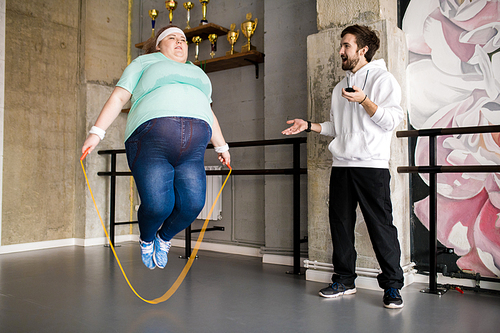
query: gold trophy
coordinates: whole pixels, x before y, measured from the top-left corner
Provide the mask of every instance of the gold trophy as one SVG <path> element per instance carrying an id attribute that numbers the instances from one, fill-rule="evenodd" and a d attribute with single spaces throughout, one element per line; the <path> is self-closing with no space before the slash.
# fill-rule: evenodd
<path id="1" fill-rule="evenodd" d="M 207 11 L 207 6 L 210 0 L 200 0 L 200 2 L 202 6 L 202 19 L 200 23 L 200 25 L 208 24 L 208 20 L 206 19 Z"/>
<path id="2" fill-rule="evenodd" d="M 256 50 L 256 47 L 252 45 L 250 41 L 251 37 L 254 34 L 258 21 L 256 17 L 254 21 L 251 20 L 253 14 L 249 13 L 246 16 L 246 21 L 244 21 L 241 25 L 242 32 L 247 39 L 248 39 L 247 44 L 243 45 L 241 50 L 243 51 L 241 52 L 248 52 L 246 51 Z"/>
<path id="3" fill-rule="evenodd" d="M 226 52 L 226 56 L 232 55 L 239 52 L 234 51 L 234 45 L 236 42 L 239 36 L 239 29 L 238 31 L 234 31 L 236 24 L 232 23 L 230 27 L 230 30 L 227 35 L 227 39 L 231 46 L 231 50 Z"/>
<path id="4" fill-rule="evenodd" d="M 166 8 L 169 10 L 169 23 L 172 24 L 173 18 L 173 11 L 176 9 L 177 5 L 177 1 L 170 0 L 166 0 L 165 3 Z"/>
<path id="5" fill-rule="evenodd" d="M 198 61 L 199 53 L 199 43 L 201 43 L 202 39 L 200 36 L 195 36 L 192 38 L 192 42 L 196 44 L 195 53 L 195 61 Z"/>
<path id="6" fill-rule="evenodd" d="M 152 29 L 151 38 L 154 38 L 155 36 L 155 20 L 158 15 L 158 13 L 156 9 L 151 9 L 153 10 L 149 10 L 149 16 L 151 17 L 152 21 Z"/>
<path id="7" fill-rule="evenodd" d="M 208 37 L 211 43 L 211 50 L 210 54 L 212 59 L 213 59 L 216 51 L 216 46 L 217 38 L 218 38 L 217 34 L 209 34 Z"/>
<path id="8" fill-rule="evenodd" d="M 184 2 L 183 5 L 184 7 L 187 11 L 187 25 L 185 29 L 190 29 L 190 10 L 194 7 L 194 3 L 192 2 Z"/>

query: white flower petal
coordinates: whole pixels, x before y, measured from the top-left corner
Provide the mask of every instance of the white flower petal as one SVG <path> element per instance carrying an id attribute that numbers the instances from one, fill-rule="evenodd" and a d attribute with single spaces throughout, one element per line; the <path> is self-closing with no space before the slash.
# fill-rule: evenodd
<path id="1" fill-rule="evenodd" d="M 458 223 L 454 225 L 448 237 L 448 241 L 452 244 L 455 251 L 458 255 L 465 255 L 471 250 L 471 246 L 468 240 L 467 236 L 468 228 L 459 221 Z"/>
<path id="2" fill-rule="evenodd" d="M 498 86 L 500 83 L 500 52 L 496 52 L 492 57 L 492 69 L 494 77 L 495 77 L 496 83 Z"/>
<path id="3" fill-rule="evenodd" d="M 500 271 L 495 265 L 494 259 L 492 255 L 492 254 L 489 253 L 482 250 L 478 247 L 477 249 L 479 257 L 483 263 L 491 272 L 497 276 L 500 276 Z"/>
<path id="4" fill-rule="evenodd" d="M 403 30 L 408 35 L 418 36 L 423 34 L 423 28 L 425 20 L 439 5 L 439 0 L 421 0 L 417 1 L 410 1 L 405 13 L 402 24 Z"/>
<path id="5" fill-rule="evenodd" d="M 500 85 L 496 84 L 493 71 L 492 65 L 490 59 L 488 55 L 482 47 L 476 45 L 475 52 L 469 61 L 470 64 L 478 65 L 484 81 L 482 85 L 483 89 L 485 89 L 491 99 L 494 100 L 498 97 L 500 90 Z"/>
<path id="6" fill-rule="evenodd" d="M 472 18 L 480 12 L 487 4 L 488 0 L 483 0 L 465 1 L 459 6 L 456 2 L 456 0 L 440 0 L 440 5 L 441 11 L 443 15 L 449 18 L 454 19 L 458 21 L 466 21 Z"/>
<path id="7" fill-rule="evenodd" d="M 449 45 L 444 35 L 443 27 L 441 21 L 437 20 L 432 17 L 428 17 L 425 22 L 424 29 L 424 37 L 427 44 L 431 49 L 431 55 L 434 65 L 444 72 L 452 75 L 461 73 L 461 66 L 462 62 L 453 51 Z"/>
<path id="8" fill-rule="evenodd" d="M 437 68 L 430 59 L 425 59 L 412 63 L 407 68 L 407 73 L 409 78 L 411 78 L 410 91 L 410 114 L 411 124 L 418 129 L 422 127 L 427 120 L 439 110 L 444 108 L 449 109 L 453 108 L 452 104 L 460 102 L 468 98 L 474 89 L 481 89 L 484 83 L 480 81 L 467 80 L 463 77 L 450 75 L 444 73 Z"/>
<path id="9" fill-rule="evenodd" d="M 500 22 L 491 22 L 493 23 L 486 24 L 478 28 L 471 31 L 467 32 L 460 37 L 459 40 L 462 43 L 474 44 L 481 45 L 485 45 L 481 47 L 488 53 L 496 51 L 500 46 L 500 37 L 499 33 L 500 27 Z"/>

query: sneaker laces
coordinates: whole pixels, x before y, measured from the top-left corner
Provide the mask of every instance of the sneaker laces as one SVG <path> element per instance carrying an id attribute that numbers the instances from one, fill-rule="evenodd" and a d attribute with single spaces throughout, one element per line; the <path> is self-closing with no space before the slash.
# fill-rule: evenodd
<path id="1" fill-rule="evenodd" d="M 162 239 L 158 235 L 159 243 L 160 250 L 165 252 L 168 253 L 171 246 L 171 241 L 166 241 Z"/>
<path id="2" fill-rule="evenodd" d="M 343 287 L 345 292 L 346 288 L 347 289 L 344 284 L 336 282 L 334 282 L 331 286 L 331 287 L 334 291 L 338 291 L 339 287 L 339 285 Z"/>
<path id="3" fill-rule="evenodd" d="M 385 290 L 385 295 L 392 298 L 399 298 L 401 297 L 398 289 L 392 287 Z"/>

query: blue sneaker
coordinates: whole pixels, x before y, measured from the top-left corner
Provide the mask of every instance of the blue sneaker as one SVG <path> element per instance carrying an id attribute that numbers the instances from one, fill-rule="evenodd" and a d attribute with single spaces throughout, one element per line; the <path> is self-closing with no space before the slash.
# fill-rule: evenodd
<path id="1" fill-rule="evenodd" d="M 402 298 L 398 289 L 392 287 L 385 290 L 383 300 L 384 307 L 394 309 L 399 309 L 403 307 L 403 302 Z"/>
<path id="2" fill-rule="evenodd" d="M 146 267 L 150 269 L 154 269 L 155 268 L 155 264 L 153 260 L 154 250 L 154 243 L 153 241 L 149 242 L 145 242 L 140 239 L 139 241 L 141 250 L 141 254 L 142 260 Z"/>
<path id="3" fill-rule="evenodd" d="M 160 238 L 161 237 L 157 234 L 154 241 L 155 248 L 155 252 L 153 258 L 154 262 L 156 266 L 162 269 L 167 265 L 168 259 L 167 255 L 170 249 L 171 245 L 171 241 L 166 241 Z"/>

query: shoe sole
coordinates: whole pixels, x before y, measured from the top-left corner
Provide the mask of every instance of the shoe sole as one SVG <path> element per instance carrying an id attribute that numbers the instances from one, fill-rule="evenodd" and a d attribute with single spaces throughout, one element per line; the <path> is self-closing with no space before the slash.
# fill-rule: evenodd
<path id="1" fill-rule="evenodd" d="M 403 308 L 404 304 L 405 303 L 403 303 L 399 305 L 392 303 L 391 303 L 387 305 L 384 302 L 384 307 L 390 309 L 399 309 Z"/>
<path id="2" fill-rule="evenodd" d="M 332 295 L 328 295 L 321 293 L 321 290 L 319 293 L 320 296 L 326 298 L 336 298 L 341 296 L 355 294 L 356 292 L 356 288 L 352 288 L 354 289 L 349 289 L 344 292 L 340 292 L 336 294 Z"/>

